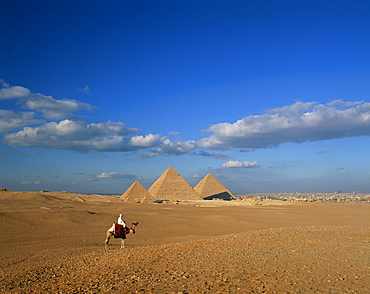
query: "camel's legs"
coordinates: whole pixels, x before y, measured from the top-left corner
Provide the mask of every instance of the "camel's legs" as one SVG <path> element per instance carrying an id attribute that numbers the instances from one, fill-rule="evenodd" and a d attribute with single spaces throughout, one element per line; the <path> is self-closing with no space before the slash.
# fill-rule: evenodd
<path id="1" fill-rule="evenodd" d="M 105 243 L 107 246 L 109 243 L 109 241 L 113 234 L 112 232 L 108 231 L 107 232 Z"/>
<path id="2" fill-rule="evenodd" d="M 113 224 L 113 225 L 107 232 L 105 243 L 105 248 L 108 249 L 108 247 L 110 239 L 110 238 L 115 234 L 111 231 L 115 229 L 114 228 L 115 224 Z M 129 233 L 135 234 L 135 228 L 138 224 L 138 222 L 134 222 L 133 221 L 132 226 L 126 234 Z M 122 237 L 121 242 L 121 248 L 122 250 L 125 246 L 124 245 L 124 240 Z"/>

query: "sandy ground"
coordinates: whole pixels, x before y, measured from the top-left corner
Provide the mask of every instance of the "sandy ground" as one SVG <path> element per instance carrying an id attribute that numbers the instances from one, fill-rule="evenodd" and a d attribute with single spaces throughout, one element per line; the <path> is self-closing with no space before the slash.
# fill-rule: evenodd
<path id="1" fill-rule="evenodd" d="M 322 203 L 265 203 L 271 205 L 257 205 L 245 202 L 234 206 L 217 203 L 155 204 L 132 204 L 109 201 L 112 197 L 95 195 L 82 195 L 66 193 L 0 192 L 0 293 L 235 293 L 370 293 L 370 204 Z M 104 249 L 105 232 L 122 212 L 127 223 L 138 220 L 139 224 L 135 235 L 128 235 L 125 249 L 120 249 L 120 239 L 112 239 L 109 250 Z"/>

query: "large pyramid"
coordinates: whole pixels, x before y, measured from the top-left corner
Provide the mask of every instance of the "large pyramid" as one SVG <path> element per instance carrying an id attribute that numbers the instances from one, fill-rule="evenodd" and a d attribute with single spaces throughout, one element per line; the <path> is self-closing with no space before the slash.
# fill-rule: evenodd
<path id="1" fill-rule="evenodd" d="M 151 203 L 155 201 L 155 200 L 146 189 L 142 186 L 140 182 L 136 181 L 118 198 L 122 201 L 126 202 L 147 203 Z"/>
<path id="2" fill-rule="evenodd" d="M 211 174 L 207 174 L 194 188 L 194 189 L 203 199 L 207 200 L 219 198 L 218 199 L 230 200 L 235 198 L 231 192 L 220 182 Z"/>
<path id="3" fill-rule="evenodd" d="M 148 191 L 156 200 L 172 200 L 170 201 L 179 200 L 201 200 L 202 198 L 194 190 L 188 183 L 171 165 L 160 177 L 157 181 L 155 181 Z"/>

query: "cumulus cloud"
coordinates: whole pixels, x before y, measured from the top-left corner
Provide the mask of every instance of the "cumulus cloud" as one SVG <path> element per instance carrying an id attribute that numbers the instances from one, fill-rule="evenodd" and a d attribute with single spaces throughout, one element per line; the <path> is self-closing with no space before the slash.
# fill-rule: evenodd
<path id="1" fill-rule="evenodd" d="M 10 86 L 0 89 L 0 100 L 16 100 L 21 106 L 24 109 L 40 112 L 45 118 L 57 120 L 58 119 L 65 119 L 63 118 L 75 119 L 78 117 L 73 113 L 83 111 L 90 111 L 96 109 L 96 107 L 94 107 L 89 104 L 85 103 L 75 100 L 66 98 L 61 100 L 55 99 L 51 96 L 44 95 L 39 93 L 33 93 L 28 89 L 24 87 L 20 86 L 11 86 L 7 85 Z"/>
<path id="2" fill-rule="evenodd" d="M 136 175 L 124 173 L 112 172 L 104 172 L 98 175 L 94 175 L 94 177 L 87 180 L 90 181 L 96 181 L 110 179 L 136 179 L 137 177 Z"/>
<path id="3" fill-rule="evenodd" d="M 1 89 L 0 90 L 0 100 L 13 99 L 22 98 L 30 96 L 31 94 L 30 90 L 29 90 L 26 88 L 19 86 L 12 86 L 14 87 L 9 87 Z"/>
<path id="4" fill-rule="evenodd" d="M 141 136 L 135 136 L 130 138 L 129 145 L 133 146 L 144 147 L 151 147 L 155 146 L 160 143 L 161 136 L 157 134 L 147 134 L 149 135 Z"/>
<path id="5" fill-rule="evenodd" d="M 168 139 L 164 139 L 159 145 L 158 148 L 151 150 L 154 154 L 159 154 L 167 156 L 170 155 L 181 155 L 187 153 L 196 149 L 196 142 L 192 140 L 181 140 L 173 141 L 173 142 Z"/>
<path id="6" fill-rule="evenodd" d="M 27 109 L 41 112 L 46 118 L 53 119 L 74 118 L 78 118 L 72 113 L 80 111 L 90 111 L 96 108 L 86 103 L 83 103 L 79 101 L 70 99 L 57 100 L 50 96 L 46 96 L 41 94 L 32 94 L 24 100 L 25 106 Z"/>
<path id="7" fill-rule="evenodd" d="M 181 140 L 171 141 L 168 139 L 164 137 L 158 137 L 156 141 L 154 141 L 158 144 L 157 148 L 153 148 L 149 150 L 149 152 L 144 153 L 137 155 L 141 158 L 149 158 L 154 157 L 160 155 L 166 156 L 177 155 L 182 155 L 190 152 L 195 150 L 197 148 L 196 143 L 195 141 L 191 140 Z"/>
<path id="8" fill-rule="evenodd" d="M 257 161 L 252 161 L 254 162 L 248 161 L 241 162 L 239 161 L 228 161 L 222 165 L 222 167 L 229 168 L 253 168 L 261 166 L 259 165 L 261 164 Z"/>
<path id="9" fill-rule="evenodd" d="M 37 124 L 43 122 L 40 120 L 35 119 L 35 113 L 31 112 L 25 112 L 17 113 L 13 111 L 0 109 L 0 133 L 7 132 L 15 129 L 24 127 L 28 125 Z"/>
<path id="10" fill-rule="evenodd" d="M 336 100 L 325 105 L 312 102 L 307 103 L 297 102 L 292 105 L 281 108 L 271 109 L 260 115 L 251 115 L 244 118 L 233 123 L 220 123 L 211 126 L 207 131 L 213 133 L 208 137 L 201 139 L 197 142 L 198 147 L 207 149 L 218 150 L 224 150 L 238 148 L 266 148 L 276 146 L 286 142 L 298 142 L 327 140 L 370 135 L 370 103 L 358 102 L 345 102 L 341 100 Z"/>
<path id="11" fill-rule="evenodd" d="M 129 152 L 143 150 L 147 152 L 137 155 L 142 158 L 148 158 L 160 155 L 169 156 L 190 153 L 194 155 L 224 160 L 229 159 L 227 155 L 212 151 L 221 150 L 240 149 L 241 152 L 250 152 L 260 148 L 275 147 L 287 142 L 300 142 L 326 140 L 362 136 L 370 136 L 370 104 L 363 101 L 349 101 L 335 100 L 323 105 L 313 102 L 302 103 L 298 102 L 284 107 L 271 109 L 260 115 L 249 115 L 233 123 L 225 122 L 212 125 L 206 130 L 210 135 L 199 140 L 173 140 L 158 134 L 150 134 L 142 135 L 138 129 L 126 127 L 122 122 L 86 123 L 77 114 L 82 111 L 90 111 L 96 108 L 89 104 L 71 99 L 56 100 L 51 96 L 32 92 L 23 86 L 11 86 L 4 81 L 0 79 L 0 100 L 14 100 L 20 107 L 19 111 L 0 110 L 0 132 L 7 132 L 17 130 L 17 132 L 5 135 L 4 140 L 12 146 L 25 146 L 72 150 L 80 152 L 87 152 L 92 150 L 104 152 Z M 169 135 L 178 136 L 178 132 L 168 132 Z M 90 91 L 87 86 L 80 91 Z"/>
<path id="12" fill-rule="evenodd" d="M 211 157 L 215 159 L 218 159 L 223 160 L 231 158 L 231 157 L 225 154 L 220 153 L 212 152 L 202 150 L 198 152 L 197 151 L 196 155 L 207 157 Z"/>
<path id="13" fill-rule="evenodd" d="M 72 121 L 66 119 L 58 123 L 52 122 L 36 127 L 25 127 L 22 131 L 5 135 L 4 140 L 13 146 L 20 146 L 41 147 L 57 149 L 63 149 L 72 150 L 80 152 L 86 152 L 93 150 L 105 152 L 120 151 L 134 151 L 143 147 L 141 146 L 134 146 L 129 144 L 129 136 L 137 133 L 139 130 L 135 128 L 129 128 L 120 122 L 113 122 L 109 121 L 104 123 L 96 123 L 88 124 L 83 121 Z"/>

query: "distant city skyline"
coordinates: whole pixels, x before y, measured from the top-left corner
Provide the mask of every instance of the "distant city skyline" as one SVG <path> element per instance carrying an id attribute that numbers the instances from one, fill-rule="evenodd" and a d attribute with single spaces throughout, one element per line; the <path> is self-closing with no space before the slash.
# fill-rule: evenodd
<path id="1" fill-rule="evenodd" d="M 1 164 L 0 187 L 23 191 L 49 190 L 88 193 L 121 194 L 137 179 L 147 190 L 170 165 L 193 187 L 209 172 L 234 194 L 297 192 L 370 192 L 370 69 L 369 3 L 362 1 L 311 1 L 307 2 L 245 1 L 202 1 L 198 2 L 172 1 L 151 2 L 150 1 L 65 1 L 7 2 L 1 9 L 0 22 L 4 29 L 0 54 L 0 160 Z"/>

